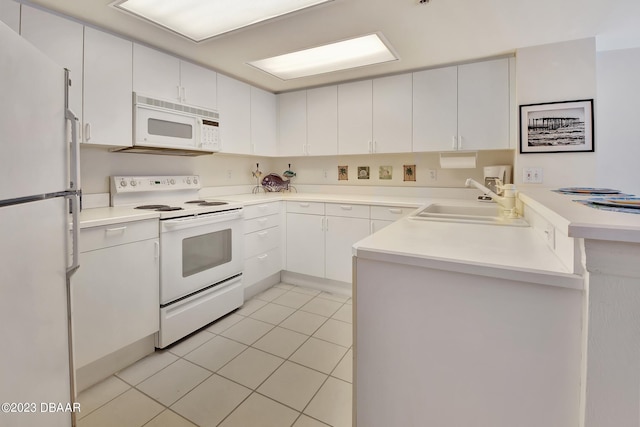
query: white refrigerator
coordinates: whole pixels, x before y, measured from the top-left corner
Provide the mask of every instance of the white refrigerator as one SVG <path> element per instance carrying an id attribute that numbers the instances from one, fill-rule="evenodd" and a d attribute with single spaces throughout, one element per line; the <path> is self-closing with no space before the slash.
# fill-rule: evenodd
<path id="1" fill-rule="evenodd" d="M 77 267 L 77 249 L 79 198 L 79 168 L 75 118 L 67 107 L 67 88 L 70 83 L 67 73 L 0 21 L 0 338 L 2 348 L 0 352 L 0 426 L 56 427 L 73 425 L 74 384 L 71 345 L 69 279 Z"/>

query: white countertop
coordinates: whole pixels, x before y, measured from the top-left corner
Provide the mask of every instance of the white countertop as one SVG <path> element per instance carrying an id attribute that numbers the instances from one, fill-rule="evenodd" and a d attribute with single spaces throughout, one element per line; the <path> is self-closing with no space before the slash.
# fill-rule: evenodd
<path id="1" fill-rule="evenodd" d="M 525 189 L 518 194 L 525 203 L 530 204 L 533 208 L 553 217 L 552 221 L 556 227 L 566 227 L 564 230 L 569 237 L 636 243 L 640 243 L 640 215 L 636 214 L 607 211 L 589 207 L 573 201 L 586 197 L 559 194 L 548 189 Z"/>
<path id="2" fill-rule="evenodd" d="M 224 200 L 233 201 L 243 203 L 247 205 L 258 204 L 270 201 L 305 201 L 331 203 L 342 203 L 407 207 L 418 207 L 427 203 L 429 199 L 415 197 L 397 196 L 360 195 L 348 194 L 303 193 L 266 193 L 262 192 L 257 194 L 245 194 L 215 197 Z"/>
<path id="3" fill-rule="evenodd" d="M 105 207 L 101 208 L 83 209 L 80 214 L 80 227 L 81 229 L 85 228 L 116 224 L 120 223 L 150 219 L 155 219 L 159 218 L 159 213 L 154 211 L 136 210 L 129 207 Z"/>
<path id="4" fill-rule="evenodd" d="M 440 269 L 472 274 L 579 289 L 583 288 L 582 278 L 570 272 L 536 232 L 530 227 L 521 227 L 429 221 L 404 218 L 355 244 L 354 251 L 357 256 L 375 260 L 400 263 L 422 267 Z M 443 202 L 434 198 L 434 202 Z"/>

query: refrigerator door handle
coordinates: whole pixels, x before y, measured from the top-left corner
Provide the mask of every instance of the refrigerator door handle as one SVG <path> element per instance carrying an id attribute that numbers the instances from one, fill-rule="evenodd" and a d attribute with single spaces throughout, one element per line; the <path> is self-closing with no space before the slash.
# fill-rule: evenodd
<path id="1" fill-rule="evenodd" d="M 65 88 L 65 117 L 70 123 L 71 133 L 70 156 L 70 171 L 69 169 L 70 177 L 69 176 L 70 182 L 69 190 L 74 191 L 79 191 L 81 187 L 80 184 L 80 167 L 79 146 L 79 142 L 77 130 L 77 122 L 79 121 L 77 117 L 69 108 L 69 88 L 71 84 L 69 74 L 69 70 L 65 68 L 65 79 L 66 83 Z"/>
<path id="2" fill-rule="evenodd" d="M 79 238 L 80 226 L 79 222 L 80 202 L 80 195 L 77 193 L 73 193 L 65 197 L 70 200 L 71 206 L 72 221 L 71 230 L 72 252 L 72 264 L 67 269 L 67 278 L 71 277 L 79 267 Z"/>

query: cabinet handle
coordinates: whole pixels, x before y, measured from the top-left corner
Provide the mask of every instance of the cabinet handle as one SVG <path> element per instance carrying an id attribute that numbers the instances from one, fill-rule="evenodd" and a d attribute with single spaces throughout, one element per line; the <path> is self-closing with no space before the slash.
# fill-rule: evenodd
<path id="1" fill-rule="evenodd" d="M 257 233 L 258 236 L 262 238 L 266 236 L 268 233 L 268 231 L 265 231 Z"/>
<path id="2" fill-rule="evenodd" d="M 463 149 L 463 138 L 460 134 L 458 137 L 458 149 L 461 150 Z"/>
<path id="3" fill-rule="evenodd" d="M 185 87 L 181 87 L 182 91 L 182 94 L 181 101 L 186 103 L 186 89 Z"/>
<path id="4" fill-rule="evenodd" d="M 390 213 L 395 214 L 402 214 L 402 209 L 390 208 L 389 211 Z"/>
<path id="5" fill-rule="evenodd" d="M 90 123 L 86 123 L 85 126 L 85 141 L 88 142 L 91 138 L 91 127 Z"/>
<path id="6" fill-rule="evenodd" d="M 368 152 L 371 153 L 373 152 L 372 145 L 373 147 L 373 144 L 371 140 L 369 140 L 368 143 Z"/>
<path id="7" fill-rule="evenodd" d="M 259 205 L 258 208 L 263 211 L 267 209 L 268 207 L 267 205 L 263 204 L 264 205 Z"/>
<path id="8" fill-rule="evenodd" d="M 268 258 L 268 254 L 265 254 L 257 257 L 258 260 L 263 261 Z"/>
<path id="9" fill-rule="evenodd" d="M 454 136 L 452 138 L 452 147 L 454 150 L 457 149 L 457 138 L 458 137 Z"/>
<path id="10" fill-rule="evenodd" d="M 376 153 L 377 151 L 377 141 L 374 140 L 372 144 L 372 153 Z"/>
<path id="11" fill-rule="evenodd" d="M 339 207 L 343 210 L 352 210 L 352 206 L 348 205 L 342 205 Z"/>
<path id="12" fill-rule="evenodd" d="M 310 205 L 309 203 L 299 203 L 300 208 L 301 207 L 305 207 L 304 208 L 311 206 Z"/>
<path id="13" fill-rule="evenodd" d="M 265 224 L 266 223 L 268 219 L 266 218 L 260 218 L 256 221 L 261 224 Z"/>
<path id="14" fill-rule="evenodd" d="M 122 232 L 123 232 L 126 230 L 127 226 L 122 226 L 124 227 L 121 227 L 105 229 L 105 233 Z"/>
<path id="15" fill-rule="evenodd" d="M 159 242 L 155 241 L 157 242 L 154 242 L 154 257 L 155 259 L 159 259 Z"/>
<path id="16" fill-rule="evenodd" d="M 324 220 L 325 218 L 325 231 L 328 232 L 329 230 L 329 225 L 328 218 L 325 217 Z"/>

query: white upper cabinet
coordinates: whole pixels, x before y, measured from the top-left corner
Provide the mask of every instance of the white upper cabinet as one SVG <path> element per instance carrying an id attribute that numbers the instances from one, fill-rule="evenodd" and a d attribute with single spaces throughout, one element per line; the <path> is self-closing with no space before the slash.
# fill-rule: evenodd
<path id="1" fill-rule="evenodd" d="M 412 74 L 403 74 L 373 80 L 373 134 L 372 153 L 394 153 L 411 152 L 412 148 Z"/>
<path id="2" fill-rule="evenodd" d="M 306 153 L 309 155 L 336 155 L 338 152 L 338 102 L 337 85 L 306 90 L 307 124 L 307 148 Z"/>
<path id="3" fill-rule="evenodd" d="M 181 96 L 183 102 L 192 105 L 199 106 L 211 109 L 216 109 L 217 105 L 217 73 L 213 71 L 186 61 L 180 61 L 180 81 L 182 93 Z"/>
<path id="4" fill-rule="evenodd" d="M 220 128 L 221 152 L 225 153 L 244 154 L 252 154 L 251 137 L 251 94 L 250 85 L 220 74 L 218 77 L 218 99 L 220 119 Z"/>
<path id="5" fill-rule="evenodd" d="M 251 116 L 251 136 L 252 152 L 257 155 L 272 156 L 277 153 L 277 129 L 276 125 L 277 119 L 276 95 L 272 93 L 253 87 L 250 88 Z"/>
<path id="6" fill-rule="evenodd" d="M 338 85 L 338 150 L 339 154 L 365 154 L 371 152 L 373 140 L 372 135 L 372 80 L 366 80 L 357 82 Z"/>
<path id="7" fill-rule="evenodd" d="M 428 151 L 440 151 L 455 150 L 457 146 L 457 122 L 458 118 L 457 89 L 458 68 L 455 66 L 443 68 L 434 69 L 413 73 L 413 151 L 417 152 Z"/>
<path id="8" fill-rule="evenodd" d="M 509 86 L 509 60 L 505 58 L 496 60 L 460 65 L 458 69 L 458 149 L 463 150 L 494 149 L 504 149 L 509 148 L 510 93 Z"/>
<path id="9" fill-rule="evenodd" d="M 143 94 L 163 99 L 170 100 L 215 110 L 217 106 L 217 92 L 216 87 L 217 73 L 207 69 L 147 47 L 134 43 L 133 52 L 133 91 Z"/>
<path id="10" fill-rule="evenodd" d="M 307 155 L 307 91 L 298 91 L 278 95 L 278 154 L 281 156 L 300 156 Z"/>
<path id="11" fill-rule="evenodd" d="M 17 33 L 19 32 L 20 22 L 20 4 L 13 0 L 0 0 L 0 20 L 6 24 L 11 28 Z"/>
<path id="12" fill-rule="evenodd" d="M 441 151 L 462 150 L 505 149 L 509 148 L 510 116 L 510 95 L 509 58 L 500 59 L 413 73 L 413 151 Z"/>
<path id="13" fill-rule="evenodd" d="M 84 42 L 84 109 L 83 114 L 84 122 L 83 143 L 117 146 L 130 146 L 132 142 L 132 42 L 111 35 L 86 26 Z"/>
<path id="14" fill-rule="evenodd" d="M 79 119 L 79 123 L 82 123 L 83 36 L 83 25 L 22 4 L 21 21 L 21 35 L 40 50 L 61 66 L 70 70 L 71 86 L 69 90 L 69 107 Z"/>
<path id="15" fill-rule="evenodd" d="M 133 91 L 146 95 L 167 100 L 179 101 L 181 97 L 180 78 L 180 60 L 174 57 L 138 44 L 133 44 Z"/>

